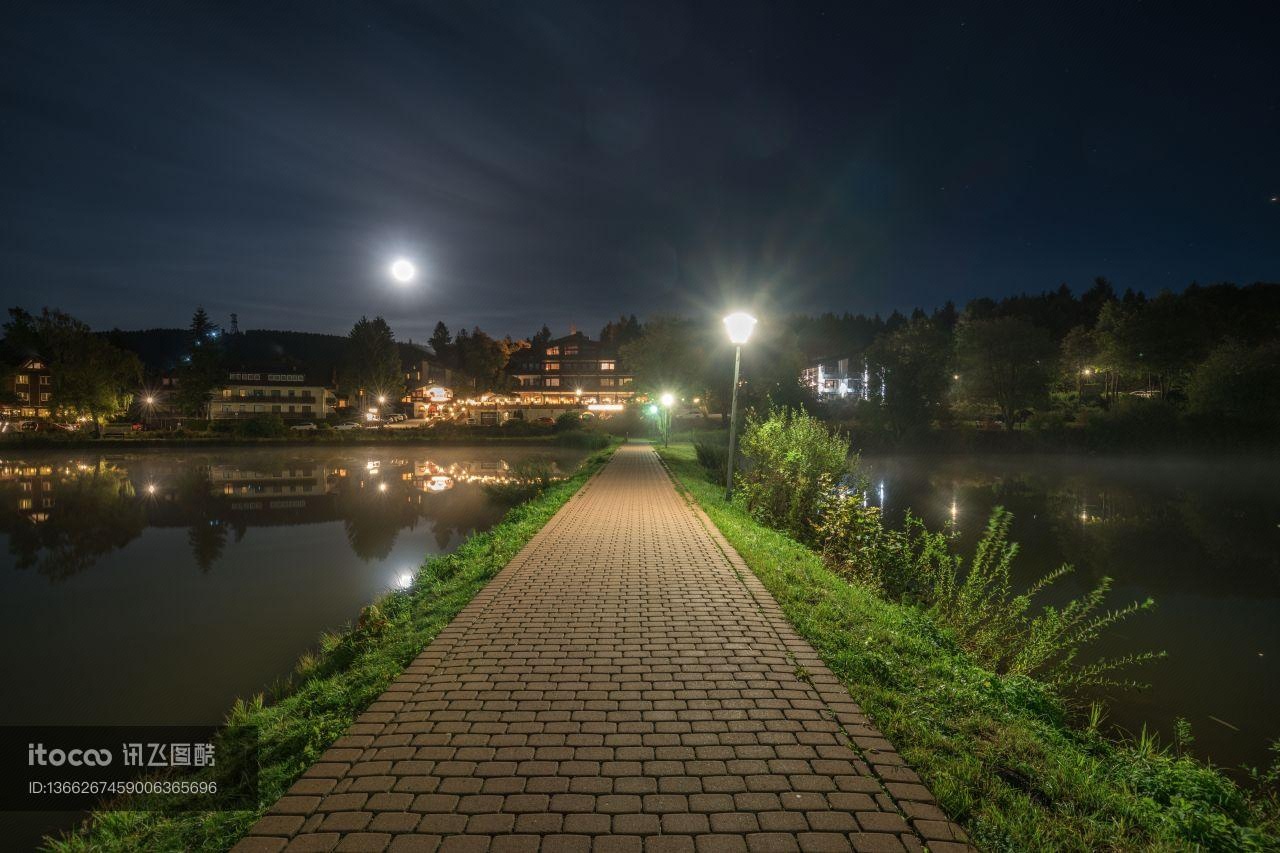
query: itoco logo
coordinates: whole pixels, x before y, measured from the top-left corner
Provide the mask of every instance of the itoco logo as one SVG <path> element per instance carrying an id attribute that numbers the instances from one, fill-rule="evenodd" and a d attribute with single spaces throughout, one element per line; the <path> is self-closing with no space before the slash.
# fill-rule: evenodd
<path id="1" fill-rule="evenodd" d="M 112 760 L 111 750 L 101 749 L 73 749 L 64 751 L 60 749 L 46 749 L 43 743 L 28 744 L 29 766 L 105 766 L 110 764 Z"/>

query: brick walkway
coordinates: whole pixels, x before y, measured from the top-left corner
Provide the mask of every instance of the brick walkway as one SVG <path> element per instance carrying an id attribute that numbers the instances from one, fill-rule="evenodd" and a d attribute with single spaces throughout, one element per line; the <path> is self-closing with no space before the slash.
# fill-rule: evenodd
<path id="1" fill-rule="evenodd" d="M 924 838 L 932 851 L 969 849 L 913 773 L 873 727 L 807 643 L 795 634 L 772 599 L 701 512 L 680 497 L 649 446 L 628 445 L 568 503 L 261 820 L 235 851 L 323 850 L 418 851 L 644 851 L 648 853 L 921 850 Z"/>

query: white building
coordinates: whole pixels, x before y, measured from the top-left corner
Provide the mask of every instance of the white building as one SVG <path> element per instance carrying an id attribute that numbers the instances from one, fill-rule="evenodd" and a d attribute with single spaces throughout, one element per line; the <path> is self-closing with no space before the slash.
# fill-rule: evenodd
<path id="1" fill-rule="evenodd" d="M 865 361 L 861 365 L 861 369 L 851 370 L 851 358 L 845 358 L 820 360 L 801 371 L 801 383 L 812 390 L 820 397 L 832 397 L 869 400 L 870 376 Z"/>
<path id="2" fill-rule="evenodd" d="M 277 414 L 286 420 L 304 420 L 323 419 L 337 406 L 335 392 L 326 383 L 301 372 L 283 370 L 275 371 L 255 371 L 237 370 L 229 373 L 225 384 L 216 390 L 210 405 L 210 417 L 215 420 L 249 418 L 266 414 Z"/>

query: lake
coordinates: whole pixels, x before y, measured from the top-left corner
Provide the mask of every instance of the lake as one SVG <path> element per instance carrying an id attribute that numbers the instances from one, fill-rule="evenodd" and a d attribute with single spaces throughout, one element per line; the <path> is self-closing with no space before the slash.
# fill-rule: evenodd
<path id="1" fill-rule="evenodd" d="M 1113 577 L 1112 607 L 1152 596 L 1158 608 L 1132 617 L 1101 637 L 1096 651 L 1109 655 L 1149 649 L 1168 651 L 1168 658 L 1128 672 L 1129 676 L 1152 685 L 1144 692 L 1116 692 L 1109 694 L 1109 722 L 1136 733 L 1145 721 L 1169 741 L 1176 716 L 1191 721 L 1196 752 L 1226 767 L 1269 764 L 1268 743 L 1280 735 L 1280 464 L 1270 460 L 1138 457 L 1116 458 L 1063 455 L 1040 457 L 869 456 L 863 460 L 870 503 L 884 507 L 887 520 L 897 521 L 908 507 L 936 528 L 953 521 L 962 553 L 970 556 L 992 508 L 1000 504 L 1014 514 L 1011 538 L 1021 544 L 1015 567 L 1018 590 L 1065 562 L 1076 570 L 1057 583 L 1051 603 L 1089 591 L 1103 575 Z"/>
<path id="2" fill-rule="evenodd" d="M 514 466 L 535 456 L 547 459 L 563 472 L 573 472 L 588 452 L 558 448 L 400 446 L 393 447 L 43 452 L 0 451 L 0 643 L 4 647 L 0 723 L 87 724 L 218 723 L 235 698 L 257 693 L 291 671 L 299 655 L 314 645 L 320 632 L 341 628 L 382 593 L 406 582 L 427 556 L 449 552 L 471 533 L 496 524 L 507 507 L 491 498 L 483 486 L 512 477 Z M 40 828 L 69 824 L 70 816 L 0 816 L 0 836 L 25 846 L 35 843 Z"/>

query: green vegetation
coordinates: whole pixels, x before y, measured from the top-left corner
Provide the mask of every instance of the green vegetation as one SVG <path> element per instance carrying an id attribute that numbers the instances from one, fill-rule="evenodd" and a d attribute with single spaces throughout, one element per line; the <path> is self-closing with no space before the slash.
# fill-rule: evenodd
<path id="1" fill-rule="evenodd" d="M 269 700 L 260 695 L 235 704 L 228 716 L 228 723 L 258 727 L 260 744 L 260 797 L 264 807 L 254 812 L 185 812 L 93 811 L 78 830 L 58 840 L 50 840 L 46 848 L 57 851 L 124 850 L 222 850 L 232 845 L 246 830 L 355 719 L 552 516 L 611 456 L 612 449 L 592 456 L 573 477 L 549 486 L 536 499 L 513 508 L 492 530 L 472 536 L 453 553 L 426 561 L 408 590 L 392 592 L 363 610 L 356 624 L 343 632 L 323 636 L 318 651 L 301 657 L 295 674 L 273 690 Z"/>
<path id="2" fill-rule="evenodd" d="M 563 478 L 552 459 L 545 456 L 534 456 L 517 462 L 511 469 L 507 481 L 487 484 L 483 487 L 487 494 L 504 503 L 513 504 L 531 499 L 546 490 L 549 486 Z"/>
<path id="3" fill-rule="evenodd" d="M 817 517 L 825 496 L 848 469 L 849 441 L 831 432 L 821 422 L 796 409 L 778 408 L 764 415 L 748 413 L 740 447 L 745 463 L 735 484 L 744 504 L 756 519 L 801 541 L 810 542 L 813 538 L 812 519 Z"/>
<path id="4" fill-rule="evenodd" d="M 128 410 L 142 375 L 141 363 L 135 355 L 113 345 L 106 339 L 93 333 L 88 325 L 61 311 L 45 309 L 36 317 L 19 308 L 10 309 L 10 321 L 4 325 L 4 343 L 7 348 L 26 357 L 37 353 L 46 360 L 51 373 L 50 402 L 42 403 L 39 397 L 31 396 L 28 402 L 33 406 L 54 406 L 58 420 L 72 421 L 78 417 L 87 418 L 100 435 L 103 424 Z M 28 393 L 32 395 L 43 393 L 34 387 Z M 3 392 L 10 393 L 11 384 Z"/>
<path id="5" fill-rule="evenodd" d="M 1117 740 L 1101 731 L 1102 711 L 1097 705 L 1081 720 L 1049 683 L 1014 671 L 1003 675 L 984 665 L 957 633 L 920 605 L 890 601 L 880 587 L 854 572 L 847 577 L 829 569 L 818 552 L 752 518 L 741 500 L 725 503 L 722 486 L 699 463 L 693 446 L 680 443 L 660 452 L 677 480 L 703 509 L 780 604 L 783 611 L 932 790 L 942 806 L 983 850 L 1132 850 L 1141 849 L 1274 850 L 1280 843 L 1279 764 L 1257 775 L 1249 790 L 1186 753 L 1189 731 L 1181 725 L 1175 745 L 1163 746 L 1145 733 L 1136 740 Z M 1002 561 L 1010 550 L 998 529 L 988 540 L 989 560 Z"/>

